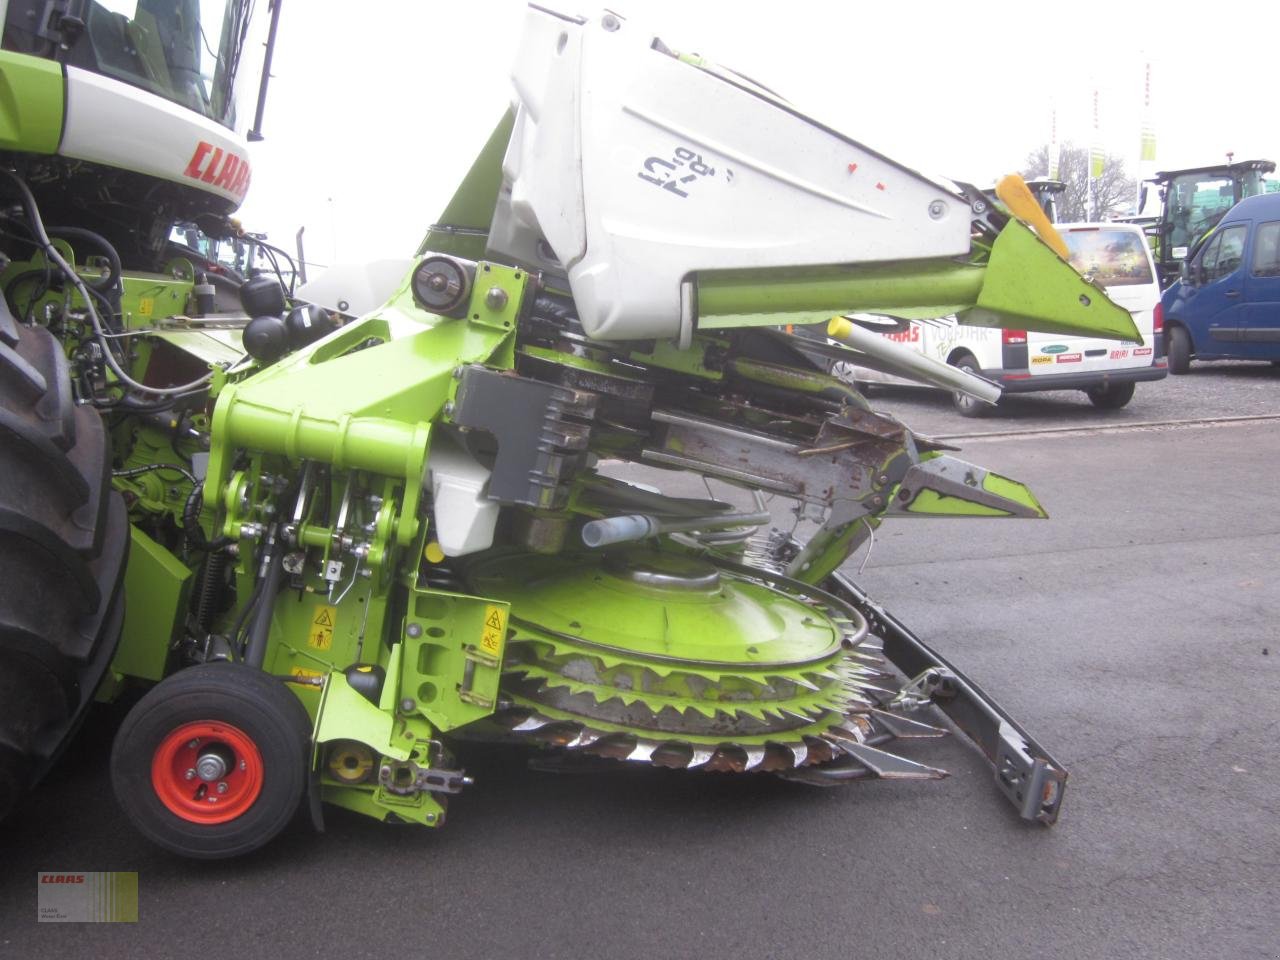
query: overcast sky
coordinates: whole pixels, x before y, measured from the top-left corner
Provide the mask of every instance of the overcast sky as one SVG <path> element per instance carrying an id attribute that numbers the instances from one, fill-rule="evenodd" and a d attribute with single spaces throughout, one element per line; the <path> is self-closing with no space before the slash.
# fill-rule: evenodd
<path id="1" fill-rule="evenodd" d="M 1049 140 L 1051 111 L 1056 106 L 1058 138 L 1087 145 L 1092 138 L 1092 91 L 1098 88 L 1101 138 L 1105 149 L 1137 165 L 1144 65 L 1150 61 L 1158 169 L 1220 162 L 1233 150 L 1237 159 L 1280 158 L 1280 133 L 1269 108 L 1275 85 L 1273 16 L 1247 13 L 1253 5 L 1181 8 L 1174 3 L 976 3 L 707 0 L 617 0 L 606 5 L 634 22 L 643 21 L 674 50 L 696 52 L 750 76 L 856 140 L 924 172 L 984 184 L 1022 167 L 1028 153 Z M 324 263 L 411 255 L 510 100 L 509 74 L 525 10 L 520 0 L 370 0 L 358 5 L 336 0 L 285 0 L 262 141 L 250 147 L 254 181 L 240 217 L 248 229 L 267 231 L 274 243 L 292 250 L 294 232 L 305 224 L 308 260 Z M 545 5 L 571 13 L 595 13 L 600 3 L 544 0 Z"/>

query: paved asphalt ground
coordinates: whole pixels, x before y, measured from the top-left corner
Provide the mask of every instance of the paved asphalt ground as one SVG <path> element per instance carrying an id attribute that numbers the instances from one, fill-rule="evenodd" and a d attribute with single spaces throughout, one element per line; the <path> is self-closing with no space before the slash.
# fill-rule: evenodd
<path id="1" fill-rule="evenodd" d="M 989 421 L 954 418 L 939 395 L 899 390 L 874 398 L 925 433 L 996 433 L 963 443 L 965 457 L 1031 483 L 1053 517 L 1046 522 L 904 521 L 884 527 L 858 582 L 995 696 L 1071 771 L 1061 821 L 1051 830 L 1021 824 L 997 793 L 985 764 L 956 738 L 921 744 L 911 755 L 952 771 L 947 781 L 815 789 L 762 777 L 730 777 L 635 769 L 591 776 L 530 773 L 515 752 L 471 749 L 464 759 L 478 783 L 456 801 L 441 832 L 386 826 L 332 810 L 324 837 L 297 825 L 259 854 L 230 863 L 185 863 L 150 848 L 128 828 L 110 797 L 106 760 L 115 716 L 97 714 L 50 780 L 0 830 L 0 956 L 17 958 L 139 956 L 176 957 L 707 958 L 1280 958 L 1280 750 L 1280 630 L 1279 550 L 1280 420 L 1155 428 L 1141 422 L 1280 413 L 1280 370 L 1220 365 L 1143 387 L 1129 410 L 1103 416 L 1076 399 L 1023 398 Z M 136 925 L 40 925 L 35 922 L 36 870 L 139 870 L 142 920 Z M 1117 429 L 1015 435 L 1018 430 L 1102 425 Z"/>

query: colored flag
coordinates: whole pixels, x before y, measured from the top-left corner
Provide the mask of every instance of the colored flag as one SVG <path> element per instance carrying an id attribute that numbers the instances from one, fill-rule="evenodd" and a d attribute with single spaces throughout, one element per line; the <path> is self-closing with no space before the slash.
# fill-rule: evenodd
<path id="1" fill-rule="evenodd" d="M 1047 168 L 1047 178 L 1051 180 L 1058 180 L 1060 175 L 1060 148 L 1058 142 L 1056 123 L 1056 106 L 1051 109 L 1051 122 L 1050 141 L 1048 149 Z"/>
<path id="2" fill-rule="evenodd" d="M 1151 120 L 1150 105 L 1151 70 L 1149 61 L 1145 67 L 1143 113 L 1139 161 L 1154 163 L 1156 156 L 1156 139 Z"/>
<path id="3" fill-rule="evenodd" d="M 1093 141 L 1090 150 L 1089 176 L 1094 179 L 1100 178 L 1103 172 L 1104 160 L 1104 155 L 1100 140 L 1099 123 L 1098 92 L 1095 86 L 1093 93 Z"/>

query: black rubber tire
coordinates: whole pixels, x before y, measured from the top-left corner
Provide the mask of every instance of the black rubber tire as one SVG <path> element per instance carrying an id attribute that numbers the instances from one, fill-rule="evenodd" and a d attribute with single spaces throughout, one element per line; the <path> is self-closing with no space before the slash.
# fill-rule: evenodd
<path id="1" fill-rule="evenodd" d="M 994 410 L 993 406 L 983 401 L 958 391 L 952 391 L 952 398 L 953 408 L 962 416 L 968 418 L 981 418 L 986 416 Z M 980 375 L 981 371 L 975 358 L 969 354 L 961 354 L 952 361 L 952 365 L 958 369 L 968 373 Z"/>
<path id="2" fill-rule="evenodd" d="M 1120 409 L 1129 403 L 1135 393 L 1135 385 L 1132 381 L 1127 383 L 1113 383 L 1106 386 L 1091 388 L 1085 392 L 1091 403 L 1099 409 L 1110 410 Z"/>
<path id="3" fill-rule="evenodd" d="M 214 662 L 189 668 L 162 680 L 133 707 L 117 733 L 111 756 L 112 784 L 118 800 L 130 820 L 149 840 L 176 854 L 197 859 L 222 859 L 246 854 L 266 844 L 286 826 L 297 811 L 308 782 L 311 722 L 299 700 L 282 682 L 246 665 Z M 227 723 L 247 735 L 259 752 L 263 768 L 261 789 L 250 807 L 232 820 L 216 824 L 195 823 L 176 814 L 160 800 L 152 781 L 152 763 L 158 749 L 171 733 L 188 723 Z"/>
<path id="4" fill-rule="evenodd" d="M 1168 326 L 1166 336 L 1166 352 L 1170 374 L 1181 375 L 1189 372 L 1192 355 L 1192 342 L 1186 329 L 1177 323 Z"/>
<path id="5" fill-rule="evenodd" d="M 110 448 L 102 420 L 94 409 L 75 405 L 62 346 L 47 330 L 16 325 L 0 300 L 0 817 L 4 816 L 53 761 L 82 720 L 115 651 L 124 614 L 120 587 L 129 542 L 128 521 L 123 499 L 110 488 Z"/>

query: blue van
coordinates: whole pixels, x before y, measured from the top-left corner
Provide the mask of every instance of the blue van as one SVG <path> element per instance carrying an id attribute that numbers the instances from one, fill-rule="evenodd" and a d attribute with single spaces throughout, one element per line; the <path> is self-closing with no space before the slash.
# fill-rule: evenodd
<path id="1" fill-rule="evenodd" d="M 1162 296 L 1169 373 L 1187 373 L 1192 357 L 1201 360 L 1236 359 L 1280 361 L 1280 194 L 1264 194 L 1242 200 L 1222 219 L 1215 230 L 1183 264 L 1182 275 Z"/>

